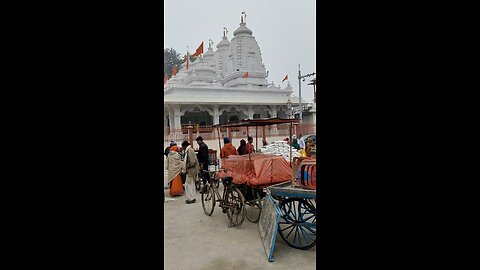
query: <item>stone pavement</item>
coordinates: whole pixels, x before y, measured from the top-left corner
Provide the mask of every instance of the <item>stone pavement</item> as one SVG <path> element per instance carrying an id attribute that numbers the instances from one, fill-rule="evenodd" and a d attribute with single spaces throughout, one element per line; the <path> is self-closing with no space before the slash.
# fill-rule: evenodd
<path id="1" fill-rule="evenodd" d="M 264 248 L 260 239 L 257 224 L 252 223 L 246 219 L 241 226 L 228 228 L 228 215 L 223 214 L 217 203 L 212 216 L 205 216 L 200 199 L 200 195 L 197 191 L 197 203 L 186 205 L 184 196 L 173 198 L 169 196 L 168 189 L 165 189 L 164 218 L 164 269 L 171 270 L 187 270 L 256 269 L 300 269 L 304 270 L 315 269 L 316 263 L 316 246 L 308 250 L 299 250 L 289 247 L 278 234 L 273 255 L 274 262 L 268 262 Z"/>

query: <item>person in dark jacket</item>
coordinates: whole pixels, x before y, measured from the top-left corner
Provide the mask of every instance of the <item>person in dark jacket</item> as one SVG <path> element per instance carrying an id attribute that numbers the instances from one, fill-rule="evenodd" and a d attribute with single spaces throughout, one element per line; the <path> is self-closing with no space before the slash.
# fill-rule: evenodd
<path id="1" fill-rule="evenodd" d="M 199 146 L 197 157 L 202 169 L 207 170 L 208 170 L 209 158 L 208 150 L 209 148 L 208 147 L 203 140 L 204 139 L 200 136 L 196 138 L 196 140 Z"/>
<path id="2" fill-rule="evenodd" d="M 240 142 L 240 146 L 238 147 L 237 151 L 239 155 L 244 155 L 249 153 L 247 149 L 247 143 L 243 138 Z"/>
<path id="3" fill-rule="evenodd" d="M 204 186 L 205 186 L 209 178 L 208 168 L 209 160 L 208 147 L 203 140 L 204 139 L 200 136 L 199 135 L 196 139 L 196 140 L 199 146 L 197 157 L 197 158 L 199 162 Z"/>

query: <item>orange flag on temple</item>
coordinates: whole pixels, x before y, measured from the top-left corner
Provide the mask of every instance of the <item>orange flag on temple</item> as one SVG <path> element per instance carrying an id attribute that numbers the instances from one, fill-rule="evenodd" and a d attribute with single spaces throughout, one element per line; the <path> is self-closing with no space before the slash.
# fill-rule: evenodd
<path id="1" fill-rule="evenodd" d="M 172 76 L 176 76 L 177 72 L 177 66 L 174 66 L 172 70 Z"/>
<path id="2" fill-rule="evenodd" d="M 243 74 L 242 78 L 248 78 L 249 75 L 247 71 L 246 73 Z"/>
<path id="3" fill-rule="evenodd" d="M 202 42 L 198 48 L 196 50 L 194 54 L 191 55 L 194 56 L 196 56 L 194 57 L 201 55 L 199 54 L 203 54 L 203 46 L 204 42 L 202 40 Z"/>
<path id="4" fill-rule="evenodd" d="M 283 82 L 286 80 L 288 80 L 288 75 L 286 75 L 282 81 Z"/>

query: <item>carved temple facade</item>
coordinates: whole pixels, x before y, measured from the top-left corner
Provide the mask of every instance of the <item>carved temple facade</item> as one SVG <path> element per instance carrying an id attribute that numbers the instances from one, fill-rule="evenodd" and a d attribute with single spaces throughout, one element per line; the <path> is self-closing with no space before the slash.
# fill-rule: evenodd
<path id="1" fill-rule="evenodd" d="M 246 14 L 241 20 L 240 26 L 234 31 L 232 40 L 228 41 L 226 28 L 221 41 L 216 45 L 216 50 L 213 49 L 213 42 L 209 42 L 208 50 L 193 62 L 184 62 L 177 75 L 169 80 L 164 85 L 164 128 L 177 133 L 181 127 L 188 124 L 203 126 L 207 126 L 245 119 L 276 117 L 289 118 L 292 113 L 287 106 L 289 100 L 293 103 L 298 101 L 298 97 L 292 96 L 292 88 L 289 83 L 284 89 L 267 81 L 268 73 L 262 60 L 261 51 L 250 29 L 246 27 Z M 302 103 L 307 104 L 303 99 Z"/>

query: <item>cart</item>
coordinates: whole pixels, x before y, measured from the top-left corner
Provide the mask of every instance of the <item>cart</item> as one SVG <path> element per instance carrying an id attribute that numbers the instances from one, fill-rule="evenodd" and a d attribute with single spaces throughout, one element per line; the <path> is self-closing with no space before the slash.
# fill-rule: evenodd
<path id="1" fill-rule="evenodd" d="M 271 184 L 257 185 L 248 184 L 238 185 L 237 186 L 242 192 L 242 194 L 245 198 L 245 210 L 247 219 L 251 222 L 256 223 L 259 221 L 263 202 L 266 194 L 264 189 Z M 220 137 L 220 128 L 230 128 L 247 127 L 247 132 L 249 127 L 255 127 L 257 132 L 255 132 L 256 136 L 256 146 L 258 150 L 258 127 L 263 127 L 269 125 L 286 124 L 290 124 L 289 134 L 291 142 L 292 136 L 292 130 L 293 124 L 300 121 L 296 119 L 284 119 L 276 117 L 275 118 L 261 119 L 252 119 L 242 120 L 238 122 L 229 123 L 216 125 L 213 127 L 218 129 L 217 130 L 219 141 L 219 148 L 221 148 Z M 290 145 L 290 167 L 292 162 L 292 149 Z M 248 158 L 252 165 L 252 154 L 248 153 Z M 253 168 L 253 165 L 250 167 Z"/>
<path id="2" fill-rule="evenodd" d="M 273 253 L 277 232 L 284 241 L 291 247 L 304 250 L 309 249 L 316 245 L 317 227 L 317 215 L 316 211 L 317 207 L 316 180 L 316 159 L 310 158 L 296 158 L 293 163 L 292 170 L 292 181 L 289 183 L 281 183 L 267 187 L 267 193 L 261 215 L 259 225 L 259 231 L 269 261 L 273 262 Z"/>

